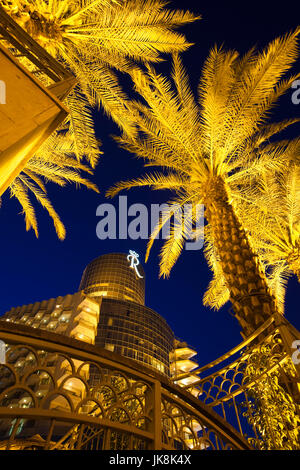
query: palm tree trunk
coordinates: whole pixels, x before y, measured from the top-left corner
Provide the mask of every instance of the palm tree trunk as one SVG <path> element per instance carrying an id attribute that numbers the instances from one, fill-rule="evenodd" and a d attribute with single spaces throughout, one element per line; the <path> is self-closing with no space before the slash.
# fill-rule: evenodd
<path id="1" fill-rule="evenodd" d="M 257 257 L 251 248 L 245 231 L 242 227 L 235 213 L 233 206 L 230 204 L 224 182 L 221 177 L 213 177 L 208 181 L 204 194 L 205 216 L 212 230 L 213 239 L 221 264 L 230 294 L 230 299 L 236 317 L 243 329 L 242 336 L 247 337 L 268 319 L 273 313 L 277 312 L 276 303 L 268 288 L 264 274 Z"/>

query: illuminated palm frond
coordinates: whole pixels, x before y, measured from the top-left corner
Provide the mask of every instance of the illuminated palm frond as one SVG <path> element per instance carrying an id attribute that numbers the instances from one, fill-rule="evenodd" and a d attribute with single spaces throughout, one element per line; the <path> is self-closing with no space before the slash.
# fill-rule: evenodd
<path id="1" fill-rule="evenodd" d="M 181 188 L 189 185 L 189 180 L 180 175 L 172 174 L 165 175 L 165 174 L 157 172 L 158 173 L 148 174 L 143 177 L 132 180 L 121 182 L 110 188 L 106 193 L 108 197 L 114 197 L 118 192 L 135 187 L 149 186 L 152 190 L 168 189 L 172 189 L 175 187 Z"/>
<path id="2" fill-rule="evenodd" d="M 28 232 L 32 227 L 37 237 L 38 235 L 38 230 L 36 217 L 34 209 L 30 199 L 28 195 L 28 188 L 22 182 L 19 178 L 16 178 L 10 186 L 10 191 L 11 195 L 17 198 L 21 205 L 25 216 L 26 229 Z"/>
<path id="3" fill-rule="evenodd" d="M 299 251 L 300 241 L 300 168 L 299 164 L 300 146 L 300 139 L 296 139 L 286 145 L 286 151 L 287 163 L 281 172 L 267 171 L 251 191 L 251 197 L 236 206 L 241 218 L 247 225 L 251 218 L 251 236 L 258 252 L 268 266 L 280 266 L 285 277 L 295 273 L 300 281 L 300 255 Z"/>
<path id="4" fill-rule="evenodd" d="M 91 174 L 91 169 L 77 160 L 77 156 L 74 151 L 75 145 L 74 140 L 68 134 L 64 135 L 57 133 L 49 137 L 39 149 L 39 151 L 31 158 L 18 176 L 9 187 L 11 197 L 15 197 L 21 205 L 25 216 L 26 230 L 33 229 L 37 237 L 38 235 L 38 226 L 35 211 L 30 198 L 30 194 L 34 195 L 37 201 L 46 209 L 53 220 L 55 229 L 59 239 L 64 240 L 66 231 L 64 226 L 48 197 L 46 189 L 45 183 L 50 182 L 63 186 L 69 183 L 74 183 L 78 186 L 82 185 L 97 192 L 99 192 L 96 185 L 81 175 L 81 171 L 85 171 Z"/>
<path id="5" fill-rule="evenodd" d="M 59 239 L 64 240 L 66 232 L 65 228 L 59 217 L 48 198 L 46 193 L 26 177 L 24 175 L 20 174 L 10 186 L 11 195 L 17 198 L 21 205 L 25 214 L 26 230 L 33 228 L 35 232 L 36 236 L 38 236 L 38 230 L 35 212 L 29 198 L 28 192 L 31 191 L 42 206 L 46 209 L 53 220 L 54 226 Z"/>
<path id="6" fill-rule="evenodd" d="M 203 300 L 203 304 L 217 310 L 221 308 L 230 298 L 230 293 L 227 287 L 226 282 L 219 257 L 214 246 L 211 234 L 208 226 L 206 226 L 205 235 L 205 241 L 204 254 L 207 262 L 210 269 L 213 273 L 213 277 L 204 295 Z"/>
<path id="7" fill-rule="evenodd" d="M 77 86 L 69 95 L 66 99 L 66 104 L 70 112 L 64 124 L 68 132 L 59 138 L 64 139 L 66 135 L 73 140 L 73 149 L 78 161 L 87 160 L 93 169 L 95 168 L 100 154 L 99 149 L 99 143 L 95 135 L 94 124 L 91 111 L 83 95 L 77 91 Z M 66 142 L 67 147 L 70 142 Z"/>

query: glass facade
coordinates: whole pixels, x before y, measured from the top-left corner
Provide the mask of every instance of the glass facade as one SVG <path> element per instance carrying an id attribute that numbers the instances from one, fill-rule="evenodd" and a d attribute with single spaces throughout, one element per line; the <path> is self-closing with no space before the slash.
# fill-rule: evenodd
<path id="1" fill-rule="evenodd" d="M 144 305 L 145 287 L 145 277 L 143 267 L 138 263 L 138 270 L 131 266 L 130 254 L 120 253 L 114 253 L 101 256 L 92 261 L 85 269 L 80 285 L 80 291 L 74 294 L 11 309 L 5 316 L 6 320 L 65 335 L 90 343 L 125 357 L 133 359 L 150 367 L 170 377 L 170 353 L 174 348 L 174 334 L 164 318 L 154 311 Z M 93 376 L 93 367 L 91 367 L 91 376 Z M 97 377 L 91 377 L 92 382 Z"/>
<path id="2" fill-rule="evenodd" d="M 128 255 L 123 253 L 113 253 L 103 255 L 91 261 L 84 271 L 79 289 L 84 291 L 85 294 L 92 297 L 104 297 L 135 302 L 140 304 L 144 304 L 145 298 L 145 273 L 140 263 L 137 267 L 138 273 L 143 277 L 139 277 L 135 269 L 131 265 L 130 259 L 128 260 Z"/>
<path id="3" fill-rule="evenodd" d="M 169 354 L 174 347 L 174 336 L 173 332 L 164 319 L 154 311 L 147 307 L 130 302 L 110 299 L 103 299 L 101 306 L 97 333 L 94 344 L 106 349 L 126 357 L 134 359 L 145 364 L 166 375 L 170 375 L 169 360 Z"/>

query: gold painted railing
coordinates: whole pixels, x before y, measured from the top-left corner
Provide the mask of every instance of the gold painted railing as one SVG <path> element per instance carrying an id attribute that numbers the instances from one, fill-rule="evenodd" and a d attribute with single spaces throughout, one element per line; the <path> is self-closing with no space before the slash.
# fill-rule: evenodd
<path id="1" fill-rule="evenodd" d="M 281 314 L 272 317 L 245 341 L 227 353 L 205 366 L 197 369 L 201 378 L 197 384 L 199 400 L 213 409 L 234 426 L 255 447 L 259 449 L 300 449 L 300 350 L 300 334 Z"/>
<path id="2" fill-rule="evenodd" d="M 57 334 L 0 321 L 0 339 L 5 345 L 5 357 L 0 365 L 0 449 L 156 449 L 192 449 L 196 450 L 215 449 L 250 449 L 251 447 L 243 437 L 211 408 L 178 386 L 174 386 L 168 378 L 134 361 L 86 343 Z"/>

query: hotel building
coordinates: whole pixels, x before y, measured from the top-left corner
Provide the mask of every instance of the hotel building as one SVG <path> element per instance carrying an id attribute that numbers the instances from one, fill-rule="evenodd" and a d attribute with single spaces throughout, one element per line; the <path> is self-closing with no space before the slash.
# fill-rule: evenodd
<path id="1" fill-rule="evenodd" d="M 135 252 L 131 251 L 127 254 L 119 253 L 106 254 L 95 259 L 85 269 L 77 292 L 27 305 L 13 308 L 0 319 L 0 450 L 20 449 L 37 450 L 194 450 L 247 449 L 264 448 L 263 438 L 249 424 L 247 415 L 240 411 L 249 402 L 248 413 L 254 413 L 253 404 L 248 398 L 247 386 L 253 387 L 253 376 L 248 373 L 248 361 L 257 356 L 258 339 L 263 329 L 258 330 L 250 341 L 246 341 L 200 369 L 195 360 L 196 351 L 177 338 L 163 317 L 145 305 L 145 273 Z M 288 372 L 280 376 L 281 382 L 298 403 L 299 394 L 295 380 L 297 370 L 289 360 L 289 346 L 299 339 L 299 332 L 283 318 L 269 318 L 266 325 L 267 335 L 262 346 L 264 351 L 274 350 L 279 364 L 286 362 L 289 366 Z M 273 355 L 257 381 L 269 379 L 274 368 Z M 298 448 L 298 442 L 293 442 L 291 448 Z M 292 369 L 295 376 L 288 375 Z M 245 439 L 245 431 L 250 440 Z"/>
<path id="2" fill-rule="evenodd" d="M 199 379 L 197 375 L 192 375 L 192 370 L 196 368 L 198 364 L 190 359 L 196 355 L 196 351 L 183 342 L 178 340 L 164 318 L 153 310 L 145 306 L 145 273 L 136 253 L 132 251 L 128 254 L 120 253 L 112 253 L 103 255 L 90 262 L 83 273 L 78 292 L 71 295 L 67 295 L 19 307 L 14 307 L 2 317 L 8 322 L 18 323 L 68 336 L 100 347 L 110 351 L 143 363 L 169 377 L 185 375 L 184 384 L 190 384 Z"/>
<path id="3" fill-rule="evenodd" d="M 47 332 L 47 336 L 61 342 L 63 337 L 66 345 L 74 338 L 79 346 L 87 343 L 109 359 L 117 360 L 126 366 L 126 360 L 134 361 L 139 371 L 149 373 L 151 370 L 172 384 L 185 386 L 191 385 L 199 380 L 198 374 L 192 372 L 199 365 L 193 359 L 197 352 L 175 337 L 173 331 L 162 316 L 145 305 L 145 273 L 136 253 L 130 250 L 129 254 L 119 253 L 104 254 L 90 262 L 83 273 L 78 292 L 13 308 L 0 319 L 3 324 L 30 337 L 34 332 L 39 336 Z M 112 393 L 112 386 L 103 385 L 103 375 L 108 374 L 108 369 L 100 369 L 95 362 L 89 363 L 73 358 L 69 360 L 63 355 L 40 348 L 37 352 L 25 345 L 16 347 L 5 343 L 0 340 L 5 357 L 0 362 L 0 407 L 6 407 L 13 413 L 23 409 L 29 411 L 39 403 L 62 416 L 71 408 L 94 417 L 92 404 L 80 405 L 91 392 L 94 399 L 102 403 L 101 409 L 110 409 L 113 400 Z M 0 448 L 12 439 L 12 434 L 26 444 L 18 445 L 14 448 L 27 448 L 29 444 L 35 448 L 39 448 L 39 444 L 35 442 L 36 436 L 38 441 L 47 435 L 48 429 L 43 420 L 21 419 L 18 427 L 15 420 L 0 420 Z M 71 432 L 73 436 L 77 428 L 61 419 L 51 435 L 55 443 Z M 105 448 L 122 448 L 118 436 Z M 119 409 L 113 419 L 122 422 L 122 413 Z M 20 387 L 16 387 L 16 373 L 19 377 Z M 116 377 L 110 379 L 116 386 Z M 117 390 L 119 394 L 119 374 Z M 198 391 L 190 387 L 192 393 Z M 1 366 L 1 362 L 9 365 Z"/>

